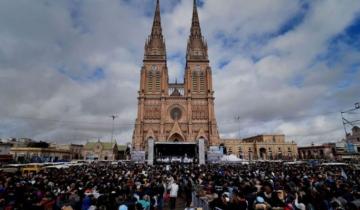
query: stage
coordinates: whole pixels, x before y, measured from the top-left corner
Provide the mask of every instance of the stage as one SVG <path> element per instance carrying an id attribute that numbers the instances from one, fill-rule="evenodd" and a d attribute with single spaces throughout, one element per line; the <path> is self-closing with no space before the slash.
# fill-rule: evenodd
<path id="1" fill-rule="evenodd" d="M 198 145 L 195 143 L 188 143 L 166 142 L 157 142 L 154 146 L 154 150 L 155 158 L 154 160 L 156 164 L 174 162 L 187 163 L 198 163 Z"/>
<path id="2" fill-rule="evenodd" d="M 201 139 L 195 142 L 156 142 L 152 140 L 148 140 L 148 148 L 147 159 L 149 165 L 165 163 L 177 162 L 182 163 L 188 163 L 205 164 L 205 148 L 204 141 L 205 140 Z"/>

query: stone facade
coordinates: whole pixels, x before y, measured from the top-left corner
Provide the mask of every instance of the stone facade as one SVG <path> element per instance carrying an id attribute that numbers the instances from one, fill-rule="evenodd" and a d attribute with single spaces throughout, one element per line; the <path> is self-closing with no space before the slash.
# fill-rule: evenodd
<path id="1" fill-rule="evenodd" d="M 141 71 L 140 82 L 140 89 L 138 92 L 138 111 L 132 140 L 133 150 L 138 151 L 147 151 L 148 144 L 148 140 L 152 139 L 156 142 L 196 142 L 200 139 L 204 139 L 206 147 L 214 145 L 219 145 L 219 138 L 218 129 L 215 117 L 214 106 L 214 94 L 212 82 L 212 72 L 209 64 L 207 44 L 201 32 L 200 24 L 197 10 L 196 1 L 194 1 L 192 24 L 187 46 L 185 73 L 183 82 L 169 83 L 165 41 L 162 32 L 159 1 L 157 1 L 153 24 L 151 33 L 145 44 L 145 50 L 143 64 Z"/>
<path id="2" fill-rule="evenodd" d="M 82 153 L 84 160 L 117 160 L 118 158 L 118 148 L 116 143 L 104 142 L 99 141 L 97 142 L 89 142 L 85 144 Z"/>
<path id="3" fill-rule="evenodd" d="M 84 145 L 72 144 L 60 144 L 62 145 L 56 144 L 50 145 L 58 149 L 66 150 L 70 151 L 71 155 L 71 159 L 74 160 L 83 159 L 82 154 L 82 152 Z"/>
<path id="4" fill-rule="evenodd" d="M 22 147 L 12 147 L 10 151 L 10 153 L 13 157 L 15 161 L 24 162 L 29 162 L 37 161 L 46 162 L 67 161 L 71 160 L 71 152 L 68 150 L 59 149 L 51 147 L 47 148 Z"/>
<path id="5" fill-rule="evenodd" d="M 336 144 L 334 143 L 329 143 L 331 144 L 315 145 L 300 147 L 298 148 L 299 158 L 300 159 L 306 160 L 309 159 L 323 159 L 332 160 L 336 159 Z"/>
<path id="6" fill-rule="evenodd" d="M 350 134 L 348 134 L 347 138 L 346 136 L 346 140 L 348 143 L 359 144 L 360 146 L 360 128 L 358 126 L 354 126 L 352 129 L 352 133 Z"/>
<path id="7" fill-rule="evenodd" d="M 10 155 L 10 151 L 12 146 L 13 145 L 9 143 L 5 143 L 0 141 L 0 162 L 7 162 L 12 160 L 12 156 Z"/>
<path id="8" fill-rule="evenodd" d="M 256 136 L 243 139 L 221 139 L 221 145 L 225 147 L 227 151 L 227 154 L 233 154 L 237 156 L 242 159 L 249 160 L 278 160 L 276 159 L 289 160 L 296 159 L 298 155 L 297 148 L 297 144 L 293 142 L 285 142 L 285 135 L 260 135 Z"/>
<path id="9" fill-rule="evenodd" d="M 0 142 L 0 155 L 8 155 L 10 154 L 10 150 L 12 146 L 12 144 L 8 143 L 6 143 Z"/>

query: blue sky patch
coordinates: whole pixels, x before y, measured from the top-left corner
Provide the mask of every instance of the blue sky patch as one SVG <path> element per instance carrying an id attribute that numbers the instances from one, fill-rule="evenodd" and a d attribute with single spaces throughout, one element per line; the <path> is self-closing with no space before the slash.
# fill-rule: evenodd
<path id="1" fill-rule="evenodd" d="M 217 32 L 214 36 L 216 40 L 220 40 L 223 48 L 232 48 L 239 42 L 239 38 L 230 36 L 221 31 L 220 31 L 218 32 Z"/>
<path id="2" fill-rule="evenodd" d="M 222 69 L 226 66 L 232 61 L 229 60 L 223 60 L 219 62 L 218 68 Z"/>
<path id="3" fill-rule="evenodd" d="M 302 2 L 301 8 L 300 9 L 298 13 L 293 16 L 282 25 L 277 32 L 272 35 L 274 36 L 279 36 L 288 33 L 288 32 L 293 30 L 302 23 L 309 9 L 309 4 L 306 2 Z"/>
<path id="4" fill-rule="evenodd" d="M 85 68 L 86 65 L 85 64 L 79 72 L 77 72 L 73 71 L 67 67 L 65 66 L 58 68 L 58 71 L 62 74 L 66 76 L 72 80 L 78 82 L 94 82 L 99 81 L 105 79 L 106 75 L 104 69 L 100 67 L 98 67 L 90 71 L 85 69 L 86 67 Z"/>
<path id="5" fill-rule="evenodd" d="M 90 32 L 90 30 L 89 28 L 84 21 L 82 17 L 81 10 L 82 5 L 82 1 L 70 1 L 69 8 L 68 7 L 70 17 L 72 22 L 72 26 L 76 29 L 82 34 L 85 34 Z"/>

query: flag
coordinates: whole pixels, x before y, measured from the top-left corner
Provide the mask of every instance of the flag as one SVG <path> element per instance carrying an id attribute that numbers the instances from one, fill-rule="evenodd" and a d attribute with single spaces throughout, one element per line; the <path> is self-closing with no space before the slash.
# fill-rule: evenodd
<path id="1" fill-rule="evenodd" d="M 342 168 L 341 170 L 341 176 L 347 180 L 348 178 L 344 170 Z"/>

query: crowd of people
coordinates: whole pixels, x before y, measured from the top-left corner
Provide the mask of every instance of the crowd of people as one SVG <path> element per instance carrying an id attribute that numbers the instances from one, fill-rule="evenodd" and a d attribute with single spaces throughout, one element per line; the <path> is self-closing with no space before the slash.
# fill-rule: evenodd
<path id="1" fill-rule="evenodd" d="M 360 209 L 359 172 L 350 166 L 327 166 L 303 164 L 299 165 L 286 165 L 282 163 L 254 163 L 247 165 L 237 164 L 233 165 L 210 164 L 201 166 L 195 165 L 161 165 L 151 166 L 128 162 L 115 165 L 93 163 L 61 169 L 48 170 L 24 175 L 20 173 L 12 174 L 0 173 L 0 210 L 24 209 L 31 210 L 88 210 L 92 209 L 121 210 L 173 210 L 177 204 L 185 209 L 190 209 L 197 206 L 199 199 L 208 206 L 202 208 L 221 210 L 282 209 L 291 210 L 327 210 Z"/>

